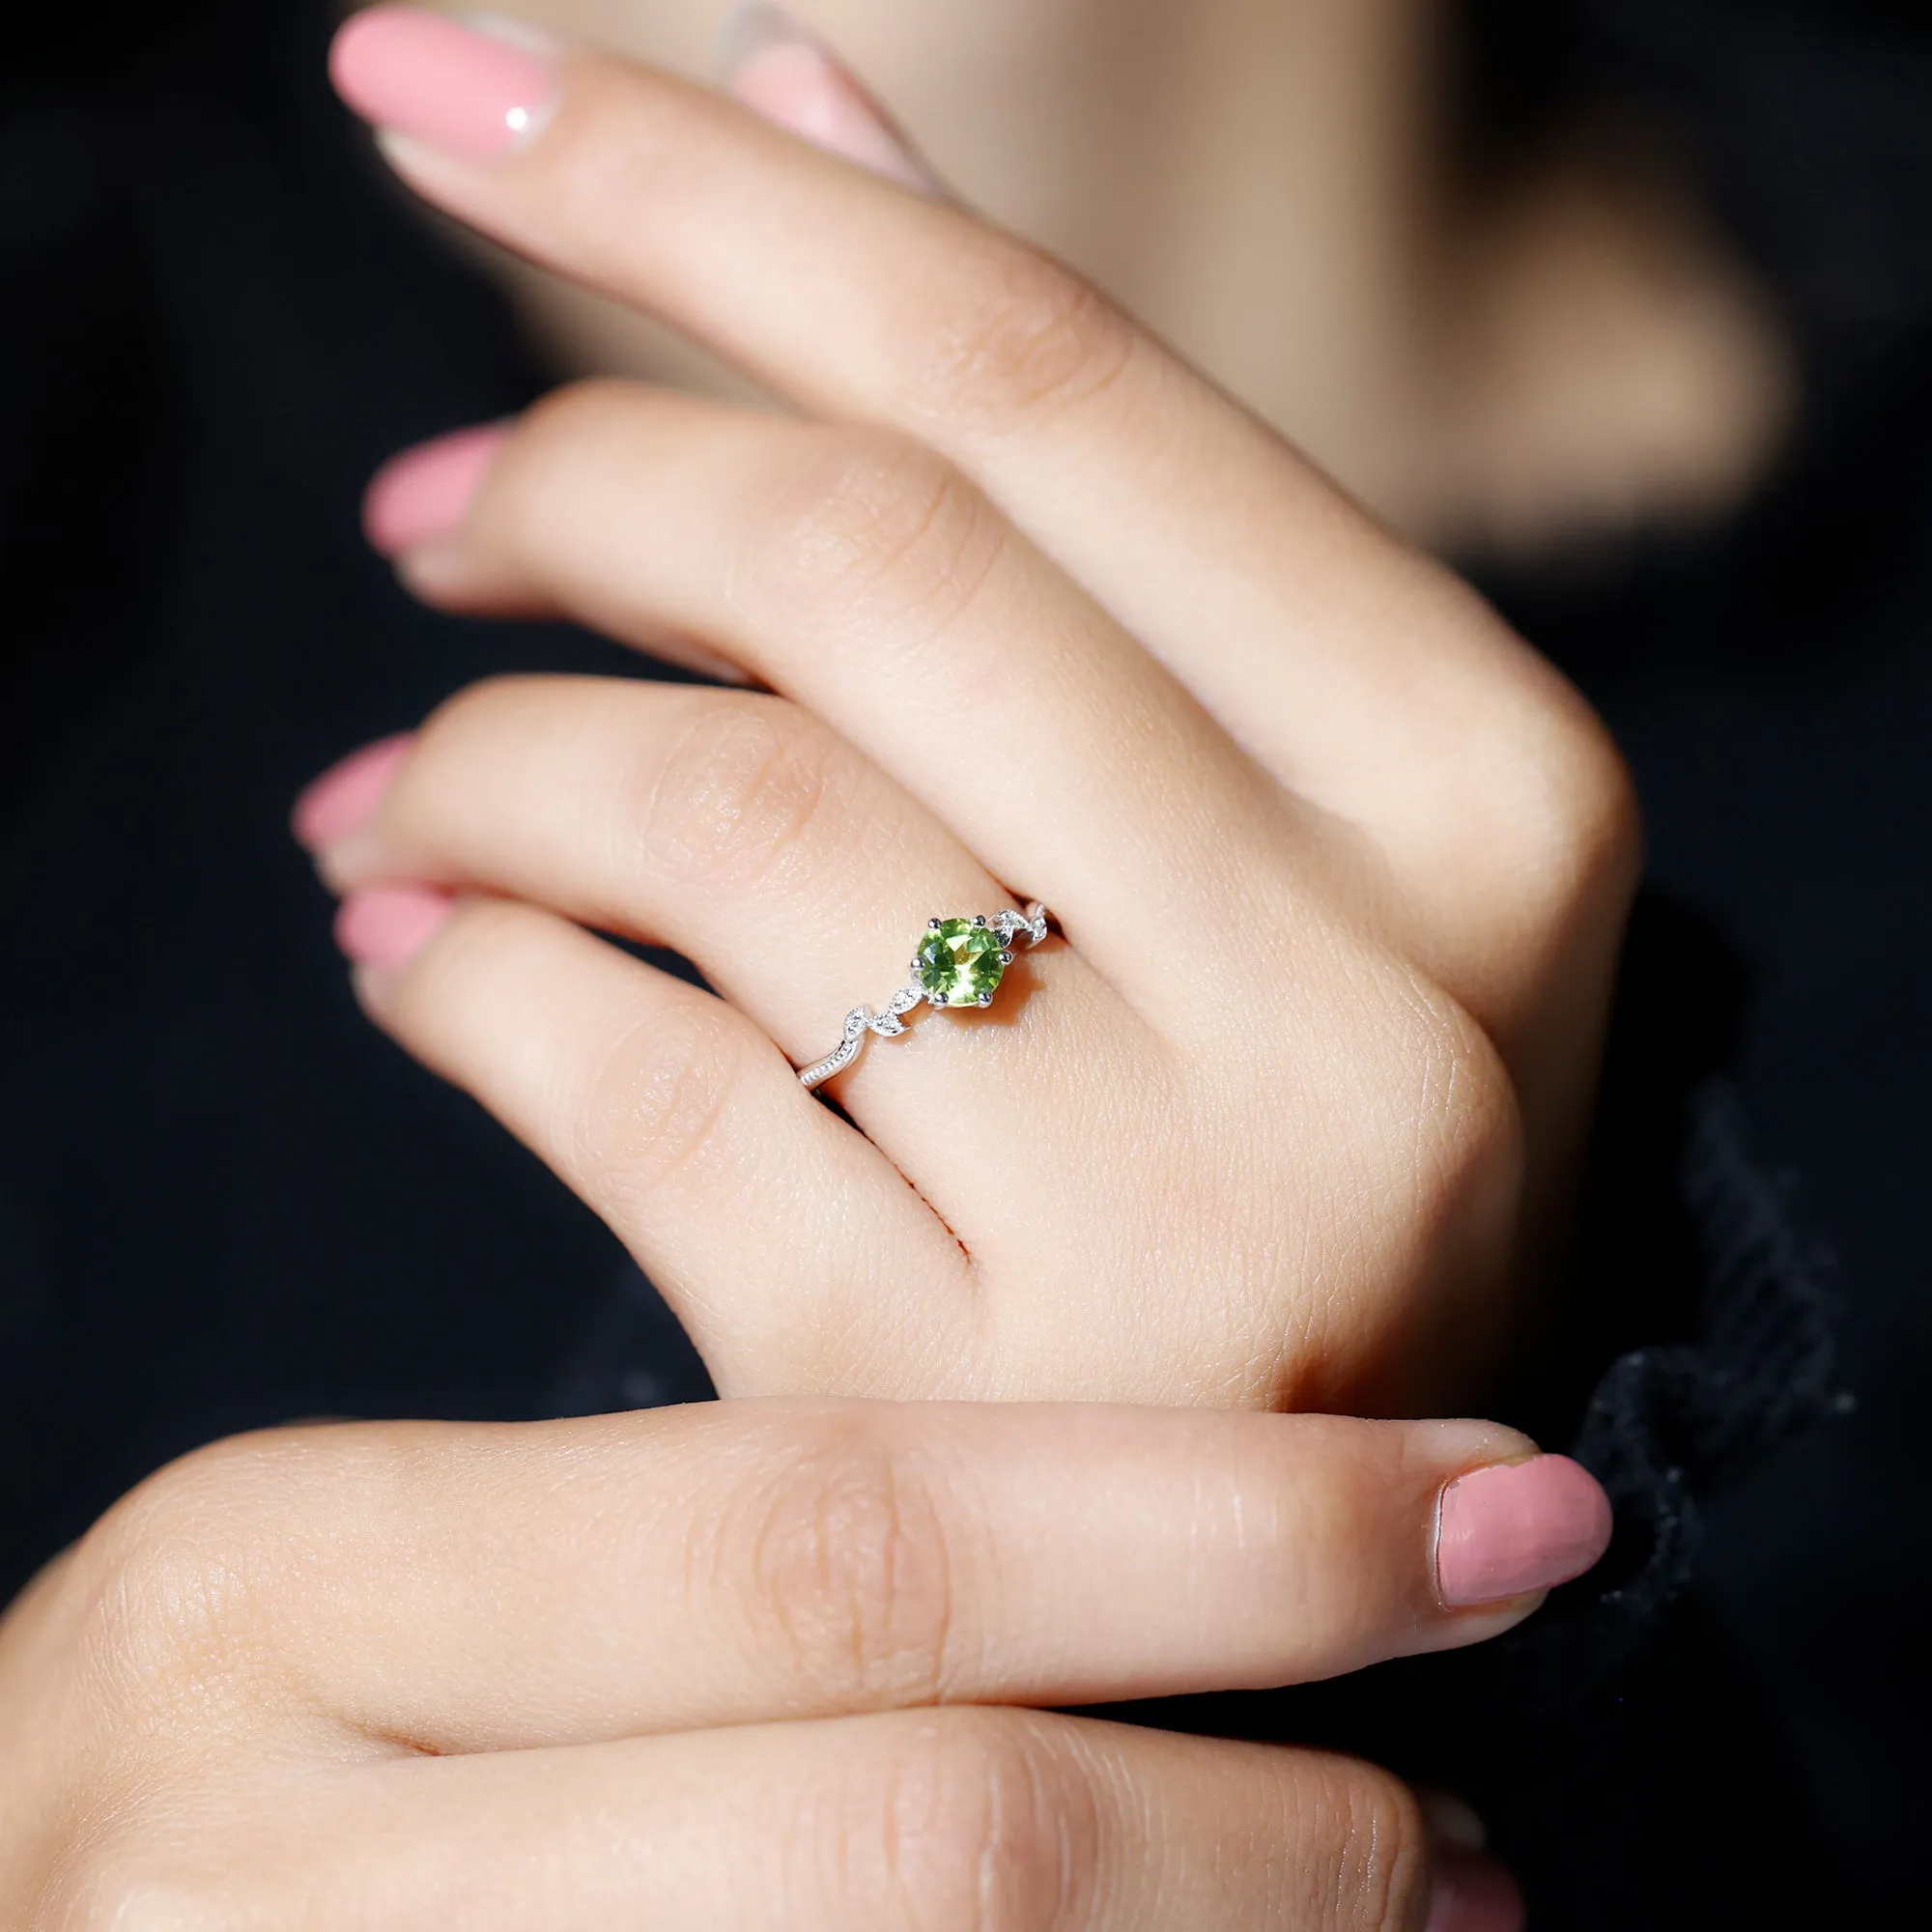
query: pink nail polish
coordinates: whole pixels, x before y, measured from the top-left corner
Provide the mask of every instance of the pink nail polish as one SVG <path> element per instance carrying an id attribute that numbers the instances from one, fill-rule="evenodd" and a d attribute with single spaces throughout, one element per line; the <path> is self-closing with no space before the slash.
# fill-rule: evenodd
<path id="1" fill-rule="evenodd" d="M 394 774 L 416 739 L 412 731 L 379 740 L 354 752 L 313 781 L 299 795 L 292 811 L 292 829 L 297 841 L 312 854 L 337 842 L 358 830 L 373 814 Z"/>
<path id="2" fill-rule="evenodd" d="M 387 971 L 405 966 L 450 918 L 456 907 L 451 895 L 428 887 L 409 885 L 370 887 L 351 894 L 338 909 L 334 928 L 337 945 L 354 964 Z"/>
<path id="3" fill-rule="evenodd" d="M 799 22 L 766 0 L 751 0 L 728 18 L 720 36 L 719 67 L 731 96 L 764 118 L 817 146 L 925 194 L 942 192 L 939 183 L 863 83 Z"/>
<path id="4" fill-rule="evenodd" d="M 378 6 L 354 14 L 337 32 L 328 57 L 331 79 L 343 100 L 368 122 L 460 157 L 478 160 L 506 153 L 540 131 L 551 114 L 557 89 L 555 67 L 540 50 L 537 39 L 507 24 L 497 31 L 486 23 L 467 24 L 416 7 Z"/>
<path id="5" fill-rule="evenodd" d="M 1604 1491 L 1582 1466 L 1562 1456 L 1541 1456 L 1521 1463 L 1492 1465 L 1470 1472 L 1445 1488 L 1439 1509 L 1436 1562 L 1439 1596 L 1446 1606 L 1459 1607 L 1502 1601 L 1549 1588 L 1584 1573 L 1601 1558 L 1611 1537 L 1611 1509 Z"/>
<path id="6" fill-rule="evenodd" d="M 382 554 L 392 557 L 412 547 L 451 534 L 462 526 L 478 490 L 509 432 L 507 425 L 490 424 L 456 431 L 401 452 L 382 467 L 368 485 L 363 503 L 363 530 L 369 542 Z"/>
<path id="7" fill-rule="evenodd" d="M 1433 1851 L 1430 1906 L 1425 1932 L 1522 1932 L 1526 1909 L 1520 1889 L 1507 1870 L 1491 1858 L 1451 1848 Z"/>

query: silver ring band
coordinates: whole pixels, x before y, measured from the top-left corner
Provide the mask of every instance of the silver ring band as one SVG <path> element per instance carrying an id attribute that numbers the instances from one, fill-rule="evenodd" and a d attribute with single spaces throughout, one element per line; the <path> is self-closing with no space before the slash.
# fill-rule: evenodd
<path id="1" fill-rule="evenodd" d="M 1013 962 L 1015 941 L 1024 937 L 1031 951 L 1048 937 L 1050 916 L 1038 902 L 1031 902 L 1024 913 L 1006 911 L 990 918 L 932 919 L 910 964 L 914 979 L 893 994 L 879 1013 L 863 1005 L 846 1015 L 839 1045 L 823 1058 L 801 1069 L 798 1076 L 805 1089 L 813 1090 L 848 1066 L 858 1056 L 868 1034 L 891 1039 L 908 1031 L 904 1016 L 923 1004 L 941 1009 L 989 1007 L 1006 970 Z"/>

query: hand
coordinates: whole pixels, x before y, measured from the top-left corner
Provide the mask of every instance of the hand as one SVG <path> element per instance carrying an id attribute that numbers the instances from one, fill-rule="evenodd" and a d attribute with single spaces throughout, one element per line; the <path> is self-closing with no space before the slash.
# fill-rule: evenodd
<path id="1" fill-rule="evenodd" d="M 1073 1928 L 1420 1927 L 1430 1876 L 1416 1806 L 1395 1779 L 1363 1764 L 1307 1751 L 1204 1741 L 1004 1707 L 1284 1683 L 1496 1634 L 1602 1547 L 1605 1504 L 1587 1475 L 1498 1428 L 1099 1407 L 908 1406 L 813 1402 L 737 1403 L 555 1425 L 310 1427 L 216 1445 L 150 1479 L 30 1588 L 0 1628 L 0 1924 L 50 1928 L 539 1928 L 628 1924 L 838 1932 L 914 1924 Z M 1492 1867 L 1438 1857 L 1435 1932 L 1498 1924 L 1468 1915 L 1509 1889 Z"/>
<path id="2" fill-rule="evenodd" d="M 414 1052 L 478 1095 L 598 1208 L 677 1306 L 724 1392 L 1091 1397 L 1412 1411 L 1455 1402 L 1496 1358 L 1516 1283 L 1542 1258 L 1581 1135 L 1636 843 L 1623 770 L 1583 703 L 1459 582 L 1373 526 L 1278 441 L 1063 269 L 951 206 L 811 150 L 712 95 L 595 53 L 536 54 L 427 16 L 379 8 L 344 29 L 336 74 L 417 191 L 501 242 L 674 322 L 798 407 L 796 421 L 626 384 L 568 388 L 516 425 L 420 452 L 378 487 L 372 522 L 418 593 L 452 609 L 566 612 L 640 645 L 724 660 L 782 695 L 559 678 L 485 685 L 309 799 L 302 825 L 348 901 L 341 928 L 370 1011 Z M 805 1095 L 790 1070 L 838 1043 L 841 1014 L 898 986 L 928 916 L 999 912 L 1012 890 L 1057 911 L 1065 939 L 1025 956 L 988 1013 L 926 1017 L 868 1050 L 834 1089 L 854 1126 Z M 723 997 L 694 991 L 588 935 L 585 925 L 652 938 L 693 957 Z"/>

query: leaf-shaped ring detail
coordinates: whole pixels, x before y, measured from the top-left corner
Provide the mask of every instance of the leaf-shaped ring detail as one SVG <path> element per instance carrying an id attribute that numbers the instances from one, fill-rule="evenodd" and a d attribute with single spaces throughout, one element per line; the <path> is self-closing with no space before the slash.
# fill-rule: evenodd
<path id="1" fill-rule="evenodd" d="M 1031 950 L 1048 937 L 1050 914 L 1036 900 L 1022 913 L 1008 910 L 992 917 L 931 919 L 912 961 L 913 980 L 893 993 L 880 1013 L 863 1005 L 846 1014 L 838 1047 L 799 1071 L 800 1083 L 811 1091 L 839 1073 L 857 1058 L 868 1033 L 891 1039 L 908 1032 L 904 1016 L 923 1004 L 941 1009 L 988 1007 L 1012 957 L 1014 943 L 1023 936 Z"/>

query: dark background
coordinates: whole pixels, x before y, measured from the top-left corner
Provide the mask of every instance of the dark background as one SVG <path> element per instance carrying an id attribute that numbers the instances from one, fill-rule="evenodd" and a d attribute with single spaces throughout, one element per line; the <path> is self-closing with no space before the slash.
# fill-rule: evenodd
<path id="1" fill-rule="evenodd" d="M 495 297 L 412 225 L 322 80 L 327 22 L 311 8 L 204 1 L 13 22 L 0 107 L 0 1595 L 158 1461 L 215 1434 L 305 1414 L 516 1416 L 546 1412 L 625 1275 L 611 1237 L 472 1106 L 408 1064 L 355 1015 L 327 930 L 330 908 L 284 830 L 294 791 L 347 748 L 412 722 L 455 686 L 497 668 L 565 666 L 636 674 L 636 660 L 574 632 L 456 623 L 410 605 L 356 534 L 361 484 L 403 442 L 519 407 L 543 382 Z M 1752 1144 L 1837 1263 L 1840 1410 L 1711 1485 L 1694 1588 L 1592 1714 L 1596 1771 L 1525 1763 L 1520 1784 L 1593 1793 L 1597 1825 L 1567 1833 L 1521 1795 L 1492 1801 L 1504 1851 L 1529 1877 L 1538 1926 L 1923 1923 L 1920 1651 L 1932 1598 L 1923 1498 L 1932 1491 L 1926 1088 L 1932 1069 L 1932 34 L 1918 5 L 1598 4 L 1467 8 L 1472 119 L 1498 156 L 1531 146 L 1579 107 L 1610 100 L 1666 127 L 1778 298 L 1805 371 L 1803 428 L 1776 483 L 1719 529 L 1645 537 L 1527 577 L 1479 567 L 1484 585 L 1604 708 L 1638 773 L 1663 924 L 1704 964 L 1690 1059 L 1732 1081 Z M 1684 1329 L 1635 1251 L 1600 1290 L 1630 1321 Z"/>

